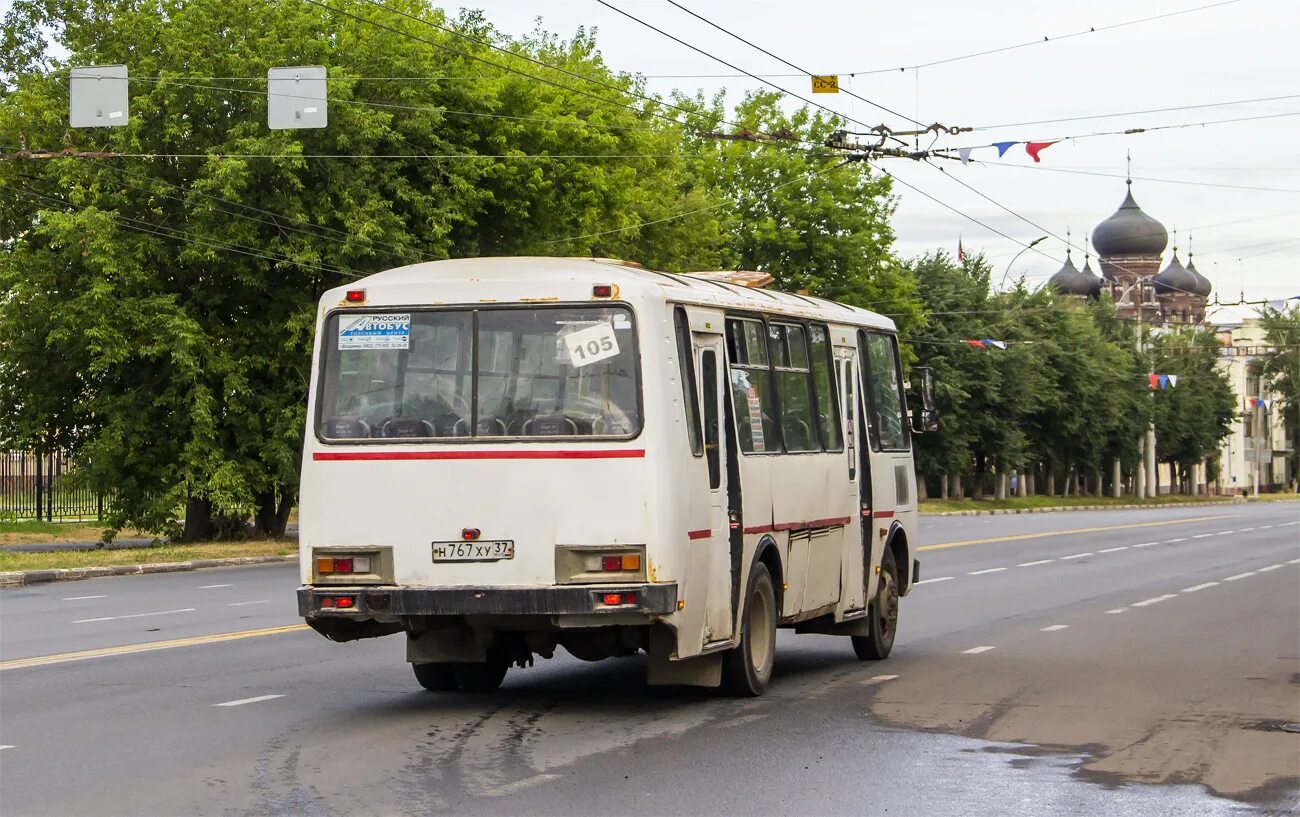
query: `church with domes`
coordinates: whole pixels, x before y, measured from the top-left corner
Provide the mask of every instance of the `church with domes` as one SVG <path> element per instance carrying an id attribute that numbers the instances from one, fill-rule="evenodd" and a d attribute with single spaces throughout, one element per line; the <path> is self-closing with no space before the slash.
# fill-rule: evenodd
<path id="1" fill-rule="evenodd" d="M 1083 269 L 1076 268 L 1068 251 L 1065 263 L 1047 282 L 1047 286 L 1062 295 L 1097 298 L 1103 290 L 1109 292 L 1120 316 L 1158 325 L 1191 325 L 1205 321 L 1206 303 L 1211 291 L 1211 283 L 1196 270 L 1190 255 L 1186 266 L 1179 260 L 1176 246 L 1168 264 L 1161 270 L 1162 256 L 1169 243 L 1168 231 L 1160 222 L 1143 211 L 1133 197 L 1130 178 L 1124 200 L 1117 211 L 1094 228 L 1090 241 L 1098 257 L 1100 276 L 1093 273 L 1085 256 Z"/>

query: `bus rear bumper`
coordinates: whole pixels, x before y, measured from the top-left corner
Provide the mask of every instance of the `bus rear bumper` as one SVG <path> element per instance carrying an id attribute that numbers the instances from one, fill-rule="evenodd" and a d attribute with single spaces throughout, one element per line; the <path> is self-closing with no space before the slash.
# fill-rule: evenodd
<path id="1" fill-rule="evenodd" d="M 534 587 L 462 587 L 440 588 L 412 587 L 329 587 L 309 586 L 298 589 L 298 613 L 304 618 L 337 618 L 355 619 L 437 615 L 584 615 L 610 613 L 639 613 L 647 615 L 667 615 L 677 610 L 677 585 L 673 583 L 651 584 L 637 584 Z"/>

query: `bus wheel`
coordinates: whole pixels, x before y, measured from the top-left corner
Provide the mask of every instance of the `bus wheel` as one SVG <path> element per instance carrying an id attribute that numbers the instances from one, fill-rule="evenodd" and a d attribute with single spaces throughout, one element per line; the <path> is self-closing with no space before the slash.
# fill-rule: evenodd
<path id="1" fill-rule="evenodd" d="M 853 649 L 860 660 L 879 660 L 887 658 L 892 650 L 897 628 L 899 599 L 897 569 L 892 551 L 886 548 L 882 561 L 878 591 L 869 616 L 869 635 L 851 637 Z"/>
<path id="2" fill-rule="evenodd" d="M 417 682 L 424 688 L 431 691 L 454 691 L 457 687 L 452 663 L 424 663 L 412 665 Z"/>
<path id="3" fill-rule="evenodd" d="M 745 597 L 745 606 L 740 644 L 723 657 L 723 689 L 730 694 L 743 697 L 754 697 L 762 694 L 769 684 L 774 663 L 777 615 L 774 586 L 767 566 L 759 562 L 752 569 Z"/>
<path id="4" fill-rule="evenodd" d="M 457 688 L 464 692 L 475 693 L 484 693 L 494 691 L 501 685 L 508 669 L 508 664 L 500 660 L 494 660 L 490 655 L 488 661 L 479 663 L 455 663 L 453 672 Z"/>

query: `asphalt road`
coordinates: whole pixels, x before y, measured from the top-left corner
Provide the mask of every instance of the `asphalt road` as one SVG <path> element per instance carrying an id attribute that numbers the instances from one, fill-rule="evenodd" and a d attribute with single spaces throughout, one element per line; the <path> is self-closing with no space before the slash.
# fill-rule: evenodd
<path id="1" fill-rule="evenodd" d="M 1260 505 L 924 519 L 923 584 L 904 600 L 898 645 L 888 662 L 858 663 L 845 639 L 781 633 L 774 686 L 763 699 L 733 700 L 694 690 L 647 688 L 640 658 L 588 664 L 566 656 L 511 673 L 499 693 L 481 697 L 423 692 L 413 681 L 400 637 L 337 645 L 296 627 L 293 567 L 265 566 L 70 582 L 0 591 L 0 815 L 239 814 L 982 814 L 1173 815 L 1300 814 L 1300 736 L 1278 727 L 1300 721 L 1300 503 Z"/>

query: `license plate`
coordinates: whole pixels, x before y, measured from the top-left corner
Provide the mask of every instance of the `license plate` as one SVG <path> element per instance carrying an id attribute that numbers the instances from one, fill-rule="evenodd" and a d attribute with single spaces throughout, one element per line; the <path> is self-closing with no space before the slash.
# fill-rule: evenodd
<path id="1" fill-rule="evenodd" d="M 458 562 L 491 561 L 512 559 L 514 555 L 514 542 L 509 539 L 499 541 L 457 541 L 432 543 L 432 561 L 437 562 Z"/>

